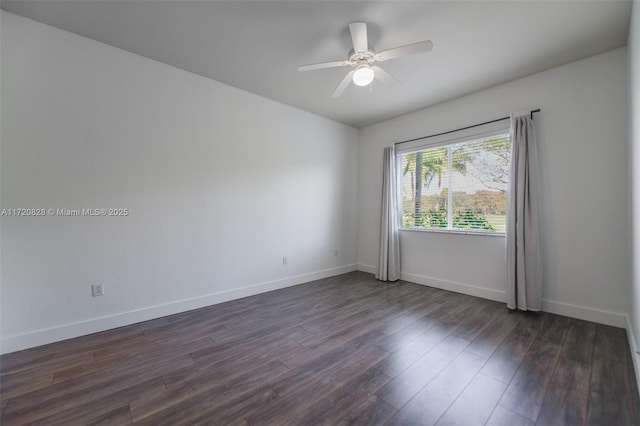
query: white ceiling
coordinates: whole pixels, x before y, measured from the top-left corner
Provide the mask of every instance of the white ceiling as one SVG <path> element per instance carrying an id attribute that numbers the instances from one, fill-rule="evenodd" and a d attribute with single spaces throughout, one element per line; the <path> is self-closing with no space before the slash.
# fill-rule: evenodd
<path id="1" fill-rule="evenodd" d="M 2 9 L 102 42 L 355 127 L 360 127 L 615 48 L 627 45 L 631 1 L 392 1 L 378 2 L 356 1 L 198 1 L 31 0 L 12 1 L 2 0 Z M 372 89 L 350 86 L 338 100 L 329 97 L 348 70 L 341 67 L 298 74 L 297 67 L 303 64 L 345 59 L 352 46 L 347 25 L 354 20 L 368 23 L 370 46 L 377 51 L 428 39 L 434 42 L 433 52 L 398 59 L 381 64 L 403 84 L 373 84 Z"/>

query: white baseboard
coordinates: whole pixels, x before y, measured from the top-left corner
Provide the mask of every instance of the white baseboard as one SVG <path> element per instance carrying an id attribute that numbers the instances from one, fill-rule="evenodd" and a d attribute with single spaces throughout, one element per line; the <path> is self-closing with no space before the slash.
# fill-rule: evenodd
<path id="1" fill-rule="evenodd" d="M 4 337 L 0 341 L 0 354 L 8 353 L 63 340 L 90 334 L 191 310 L 262 293 L 358 270 L 356 264 L 351 264 L 261 283 L 239 288 L 154 306 L 73 323 L 63 325 L 22 334 Z"/>
<path id="2" fill-rule="evenodd" d="M 417 274 L 402 272 L 400 279 L 409 282 L 469 295 L 502 302 L 506 302 L 506 297 L 505 292 L 495 290 L 472 285 L 443 280 Z M 374 274 L 377 268 L 373 265 L 364 264 L 358 263 L 357 270 Z"/>
<path id="3" fill-rule="evenodd" d="M 401 279 L 410 282 L 455 292 L 469 295 L 491 300 L 502 302 L 506 302 L 506 295 L 504 291 L 502 291 L 461 283 L 434 278 L 421 275 L 404 272 L 401 272 Z"/>
<path id="4" fill-rule="evenodd" d="M 640 391 L 640 354 L 638 354 L 638 348 L 632 323 L 628 315 L 626 315 L 626 327 L 629 344 L 630 348 L 631 356 L 633 363 L 636 380 L 636 384 Z"/>
<path id="5" fill-rule="evenodd" d="M 560 315 L 574 318 L 598 323 L 626 329 L 627 325 L 626 314 L 607 311 L 594 308 L 547 300 L 543 298 L 542 303 L 542 309 L 543 311 Z"/>
<path id="6" fill-rule="evenodd" d="M 357 270 L 373 274 L 377 273 L 376 272 L 376 267 L 373 265 L 364 264 L 358 263 L 357 266 Z"/>
<path id="7" fill-rule="evenodd" d="M 542 311 L 560 315 L 608 325 L 623 328 L 628 328 L 628 323 L 626 314 L 613 312 L 587 307 L 560 302 L 542 299 Z M 401 279 L 405 281 L 469 295 L 506 303 L 506 292 L 468 284 L 449 281 L 407 272 L 401 272 Z M 375 273 L 376 267 L 372 265 L 358 263 L 357 269 L 364 272 Z"/>
<path id="8" fill-rule="evenodd" d="M 358 263 L 284 278 L 235 289 L 164 304 L 63 325 L 22 334 L 4 337 L 0 341 L 0 354 L 8 353 L 119 327 L 208 306 L 291 286 L 358 270 L 375 274 L 376 266 Z M 542 304 L 543 311 L 627 329 L 637 377 L 639 369 L 640 360 L 635 352 L 637 347 L 628 315 L 543 299 Z M 505 292 L 467 284 L 443 280 L 412 273 L 401 272 L 401 280 L 505 303 L 506 299 Z"/>

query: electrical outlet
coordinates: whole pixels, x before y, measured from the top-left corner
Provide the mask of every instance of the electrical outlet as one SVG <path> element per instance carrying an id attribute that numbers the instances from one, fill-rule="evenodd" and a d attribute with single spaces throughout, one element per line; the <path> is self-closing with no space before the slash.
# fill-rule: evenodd
<path id="1" fill-rule="evenodd" d="M 105 295 L 104 290 L 104 285 L 102 284 L 95 284 L 91 286 L 92 290 L 92 297 L 96 297 Z"/>
<path id="2" fill-rule="evenodd" d="M 283 265 L 287 265 L 288 261 L 288 258 L 287 257 L 283 257 L 282 259 L 282 263 Z"/>
<path id="3" fill-rule="evenodd" d="M 338 249 L 334 249 L 334 256 L 336 256 L 337 258 L 338 254 Z"/>

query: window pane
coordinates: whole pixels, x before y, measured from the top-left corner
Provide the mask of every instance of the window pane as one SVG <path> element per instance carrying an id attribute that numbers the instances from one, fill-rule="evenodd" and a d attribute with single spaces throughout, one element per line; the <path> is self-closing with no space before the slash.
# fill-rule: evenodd
<path id="1" fill-rule="evenodd" d="M 446 172 L 447 162 L 447 147 L 440 147 L 432 149 L 405 154 L 402 159 L 403 181 L 402 189 L 403 203 L 403 226 L 413 227 L 415 226 L 422 227 L 447 228 L 447 196 L 448 176 Z"/>
<path id="2" fill-rule="evenodd" d="M 401 161 L 402 223 L 404 227 L 417 227 L 504 232 L 506 227 L 506 209 L 510 151 L 510 141 L 508 133 L 468 142 L 459 143 L 402 154 Z"/>

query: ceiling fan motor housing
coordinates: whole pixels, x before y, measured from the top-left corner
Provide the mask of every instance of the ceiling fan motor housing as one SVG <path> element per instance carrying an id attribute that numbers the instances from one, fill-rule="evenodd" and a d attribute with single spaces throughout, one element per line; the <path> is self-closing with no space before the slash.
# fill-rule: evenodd
<path id="1" fill-rule="evenodd" d="M 361 66 L 368 65 L 372 65 L 376 60 L 376 55 L 370 50 L 363 52 L 356 52 L 352 49 L 349 53 L 348 59 L 352 66 L 356 67 L 356 68 Z"/>

